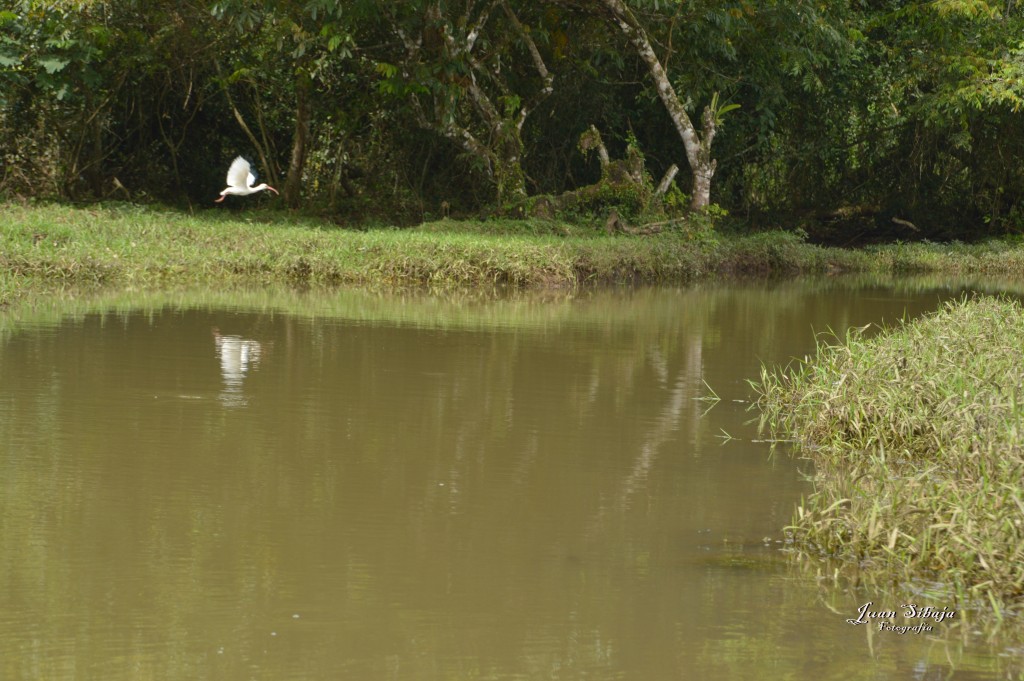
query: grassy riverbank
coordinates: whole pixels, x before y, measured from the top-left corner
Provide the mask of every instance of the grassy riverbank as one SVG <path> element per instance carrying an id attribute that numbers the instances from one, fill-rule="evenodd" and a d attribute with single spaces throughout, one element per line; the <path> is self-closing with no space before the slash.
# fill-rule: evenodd
<path id="1" fill-rule="evenodd" d="M 0 282 L 0 301 L 27 287 L 62 285 L 165 286 L 239 283 L 314 285 L 352 284 L 385 288 L 416 286 L 459 288 L 502 286 L 520 289 L 575 286 L 580 284 L 643 281 L 686 281 L 729 268 L 745 271 L 765 271 L 783 266 L 814 270 L 856 266 L 857 255 L 837 252 L 831 256 L 783 234 L 725 244 L 713 239 L 688 239 L 675 234 L 641 238 L 596 234 L 565 223 L 532 221 L 434 222 L 412 229 L 381 228 L 358 231 L 339 228 L 328 223 L 273 213 L 234 213 L 209 211 L 196 216 L 131 206 L 76 209 L 62 206 L 24 207 L 9 205 L 0 207 L 0 270 L 9 273 Z"/>
<path id="2" fill-rule="evenodd" d="M 949 304 L 937 313 L 869 338 L 854 330 L 842 343 L 820 345 L 816 356 L 784 371 L 764 371 L 759 389 L 765 424 L 778 436 L 796 438 L 816 464 L 816 490 L 798 509 L 792 525 L 797 545 L 803 552 L 840 559 L 864 577 L 906 584 L 928 579 L 950 584 L 963 602 L 988 602 L 997 614 L 1024 606 L 1024 407 L 1024 365 L 1020 339 L 1024 337 L 1024 311 L 1018 303 L 989 297 Z"/>
<path id="3" fill-rule="evenodd" d="M 1003 244 L 979 246 L 891 246 L 865 251 L 822 248 L 805 243 L 796 235 L 777 232 L 746 236 L 670 233 L 647 236 L 606 235 L 565 223 L 538 221 L 441 221 L 410 229 L 381 228 L 358 231 L 339 228 L 326 222 L 274 213 L 209 211 L 196 215 L 128 205 L 75 208 L 69 206 L 0 204 L 0 305 L 24 293 L 66 286 L 162 287 L 166 286 L 283 283 L 301 285 L 354 284 L 375 287 L 429 286 L 446 288 L 500 286 L 520 289 L 575 286 L 593 283 L 682 282 L 719 275 L 816 273 L 846 271 L 887 273 L 936 271 L 1001 273 L 1024 272 L 1024 248 Z"/>

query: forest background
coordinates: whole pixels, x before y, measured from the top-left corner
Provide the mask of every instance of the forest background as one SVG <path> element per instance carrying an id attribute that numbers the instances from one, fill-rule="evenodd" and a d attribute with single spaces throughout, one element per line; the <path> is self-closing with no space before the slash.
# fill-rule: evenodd
<path id="1" fill-rule="evenodd" d="M 628 209 L 637 191 L 592 193 L 586 205 L 542 201 L 595 186 L 621 162 L 635 189 L 668 210 L 727 211 L 747 229 L 799 226 L 824 242 L 967 239 L 1024 232 L 1024 123 L 1024 9 L 1014 0 L 851 1 L 767 0 L 413 0 L 406 2 L 303 0 L 1 0 L 0 5 L 0 198 L 157 202 L 191 208 L 212 206 L 230 160 L 239 153 L 253 160 L 265 181 L 282 189 L 284 204 L 346 224 L 370 221 L 409 224 L 443 216 L 524 215 L 555 209 Z"/>

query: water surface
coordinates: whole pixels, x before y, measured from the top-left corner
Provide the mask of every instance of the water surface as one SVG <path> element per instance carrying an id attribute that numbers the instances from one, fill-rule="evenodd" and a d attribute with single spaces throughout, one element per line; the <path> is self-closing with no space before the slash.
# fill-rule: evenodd
<path id="1" fill-rule="evenodd" d="M 879 632 L 846 623 L 867 595 L 831 596 L 789 563 L 780 543 L 796 502 L 810 491 L 807 462 L 776 454 L 758 438 L 748 382 L 764 362 L 783 363 L 812 351 L 817 333 L 921 314 L 960 292 L 957 286 L 886 286 L 844 280 L 610 291 L 490 300 L 379 296 L 352 292 L 289 294 L 280 298 L 191 296 L 57 306 L 34 321 L 6 322 L 0 333 L 0 679 L 805 679 L 1002 678 L 1006 661 L 980 644 L 949 643 L 936 622 L 933 635 Z"/>

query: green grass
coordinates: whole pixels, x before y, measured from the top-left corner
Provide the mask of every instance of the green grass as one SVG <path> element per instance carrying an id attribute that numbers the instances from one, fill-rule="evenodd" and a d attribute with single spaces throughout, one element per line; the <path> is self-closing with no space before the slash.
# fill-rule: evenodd
<path id="1" fill-rule="evenodd" d="M 763 370 L 758 387 L 764 425 L 778 437 L 795 438 L 816 466 L 815 491 L 797 509 L 791 529 L 796 546 L 805 554 L 834 558 L 864 579 L 906 584 L 921 580 L 943 581 L 963 603 L 989 605 L 995 616 L 1024 607 L 1024 355 L 1024 311 L 1018 303 L 992 296 L 948 304 L 935 314 L 867 338 L 861 329 L 850 332 L 842 343 L 820 343 L 816 355 L 784 370 Z"/>
<path id="2" fill-rule="evenodd" d="M 0 207 L 0 302 L 25 291 L 64 285 L 145 286 L 246 283 L 351 284 L 386 287 L 410 286 L 465 287 L 496 285 L 523 288 L 576 285 L 591 279 L 611 279 L 635 263 L 650 263 L 658 245 L 622 239 L 567 238 L 548 233 L 507 234 L 500 236 L 461 229 L 438 231 L 435 224 L 421 230 L 378 229 L 364 232 L 337 229 L 326 223 L 277 215 L 210 213 L 198 216 L 133 207 L 75 209 L 61 206 L 22 207 L 8 204 Z M 665 263 L 658 263 L 649 270 L 665 269 Z"/>
<path id="3" fill-rule="evenodd" d="M 344 230 L 327 222 L 279 213 L 207 211 L 195 215 L 127 204 L 77 207 L 55 204 L 25 205 L 0 203 L 0 305 L 24 294 L 66 287 L 160 287 L 285 284 L 301 286 L 351 284 L 380 288 L 410 287 L 479 289 L 489 287 L 518 289 L 571 288 L 589 284 L 685 282 L 717 276 L 855 272 L 888 274 L 893 272 L 1024 273 L 1024 248 L 1000 243 L 980 246 L 900 245 L 864 251 L 817 247 L 790 233 L 770 232 L 747 236 L 724 236 L 694 229 L 647 236 L 606 235 L 599 230 L 558 221 L 530 220 L 437 221 L 411 229 L 376 228 L 365 231 Z"/>

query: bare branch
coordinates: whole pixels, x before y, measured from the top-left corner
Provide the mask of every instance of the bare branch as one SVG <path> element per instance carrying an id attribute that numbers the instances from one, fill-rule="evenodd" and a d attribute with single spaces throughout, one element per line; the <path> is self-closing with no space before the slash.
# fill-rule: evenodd
<path id="1" fill-rule="evenodd" d="M 267 170 L 268 174 L 272 182 L 276 183 L 276 179 L 274 175 L 272 167 L 269 165 L 267 151 L 247 124 L 244 118 L 235 103 L 230 91 L 230 87 L 223 76 L 219 60 L 214 59 L 214 65 L 217 73 L 222 85 L 222 90 L 236 120 L 249 139 L 259 156 L 263 168 Z"/>
<path id="2" fill-rule="evenodd" d="M 488 175 L 493 177 L 495 160 L 493 151 L 481 142 L 466 128 L 458 126 L 453 123 L 448 123 L 442 127 L 441 131 L 444 136 L 452 140 L 466 151 L 474 156 L 483 159 L 487 162 L 487 167 Z"/>
<path id="3" fill-rule="evenodd" d="M 679 170 L 678 166 L 676 164 L 672 164 L 664 175 L 655 192 L 655 195 L 662 195 L 666 193 L 674 180 Z"/>
<path id="4" fill-rule="evenodd" d="M 530 102 L 521 106 L 516 123 L 517 130 L 521 131 L 526 120 L 534 108 L 545 98 L 553 92 L 553 86 L 554 76 L 549 72 L 532 36 L 527 32 L 506 0 L 500 0 L 506 15 L 527 47 L 535 67 L 543 82 L 541 90 L 532 98 Z"/>
<path id="5" fill-rule="evenodd" d="M 476 23 L 467 35 L 465 48 L 467 52 L 472 51 L 479 36 L 491 13 L 501 0 L 492 0 L 484 9 L 481 13 Z"/>

